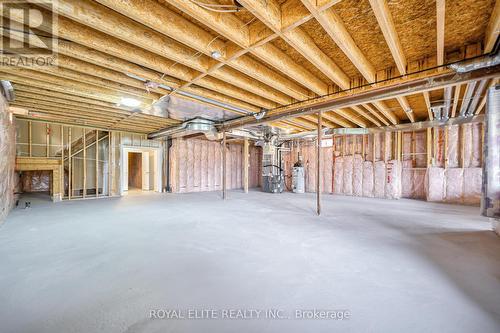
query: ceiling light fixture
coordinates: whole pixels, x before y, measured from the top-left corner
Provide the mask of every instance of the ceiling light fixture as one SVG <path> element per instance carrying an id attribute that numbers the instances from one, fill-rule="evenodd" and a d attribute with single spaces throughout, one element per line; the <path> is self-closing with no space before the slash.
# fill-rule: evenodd
<path id="1" fill-rule="evenodd" d="M 140 106 L 141 102 L 140 101 L 133 98 L 122 98 L 120 102 L 120 106 L 121 105 L 134 108 Z"/>
<path id="2" fill-rule="evenodd" d="M 219 59 L 223 56 L 222 55 L 219 51 L 212 51 L 211 53 L 211 57 L 215 59 Z"/>

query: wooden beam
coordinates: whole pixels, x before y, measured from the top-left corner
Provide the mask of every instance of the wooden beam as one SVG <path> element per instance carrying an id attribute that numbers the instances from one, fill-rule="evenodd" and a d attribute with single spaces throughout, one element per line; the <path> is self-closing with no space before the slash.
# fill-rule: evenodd
<path id="1" fill-rule="evenodd" d="M 423 94 L 426 106 L 428 113 L 429 120 L 433 120 L 434 118 L 431 108 L 430 96 L 428 91 L 424 91 Z"/>
<path id="2" fill-rule="evenodd" d="M 344 92 L 338 93 L 330 96 L 279 108 L 267 113 L 262 119 L 256 119 L 252 116 L 247 116 L 224 122 L 225 129 L 236 128 L 253 124 L 265 123 L 308 114 L 312 114 L 319 111 L 327 111 L 332 109 L 341 108 L 395 98 L 399 96 L 407 96 L 444 88 L 448 86 L 453 86 L 459 83 L 465 83 L 473 81 L 495 78 L 499 75 L 500 69 L 500 65 L 487 68 L 476 69 L 466 73 L 459 73 L 448 70 L 440 72 L 435 71 L 424 76 L 419 76 L 415 78 L 403 78 L 394 82 L 381 86 L 367 88 L 355 94 Z"/>
<path id="3" fill-rule="evenodd" d="M 18 91 L 16 94 L 16 102 L 35 104 L 37 104 L 48 107 L 52 106 L 71 109 L 86 111 L 93 114 L 116 118 L 119 117 L 124 117 L 136 113 L 101 107 L 90 104 L 71 101 L 63 99 L 47 97 L 43 95 L 33 95 Z M 164 126 L 178 124 L 181 122 L 172 119 L 143 114 L 139 115 L 142 117 L 141 121 L 145 124 L 163 125 Z"/>
<path id="4" fill-rule="evenodd" d="M 369 0 L 373 11 L 376 17 L 385 39 L 393 57 L 399 72 L 402 75 L 406 75 L 407 71 L 406 67 L 407 63 L 405 55 L 395 28 L 393 20 L 386 0 Z M 411 122 L 415 122 L 415 118 L 408 101 L 405 97 L 398 97 L 397 99 L 405 114 Z"/>
<path id="5" fill-rule="evenodd" d="M 152 44 L 152 40 L 146 37 L 152 32 L 151 30 L 143 31 L 145 35 L 139 35 L 126 41 L 117 38 L 111 37 L 107 34 L 100 32 L 68 19 L 63 16 L 58 16 L 58 34 L 66 39 L 114 56 L 127 60 L 132 59 L 138 64 L 185 81 L 189 81 L 197 76 L 199 72 L 179 63 L 164 57 L 166 53 L 160 52 L 167 52 L 168 46 L 156 46 L 160 56 L 158 54 L 148 51 L 153 45 L 148 46 L 145 50 L 129 43 L 137 41 L 137 37 L 141 41 L 140 45 L 147 44 Z M 214 90 L 260 107 L 273 108 L 276 104 L 266 99 L 251 93 L 245 92 L 235 86 L 214 78 L 207 77 L 197 81 L 197 84 L 212 90 Z M 111 24 L 114 20 L 109 20 L 104 27 L 112 29 L 114 34 L 118 33 L 116 26 Z M 23 22 L 23 15 L 12 15 L 11 19 L 18 22 Z M 50 32 L 50 28 L 42 26 L 40 29 L 46 32 Z M 181 55 L 190 58 L 194 55 L 190 53 Z M 80 12 L 75 12 L 74 15 L 84 15 Z M 93 21 L 87 22 L 92 25 L 97 23 Z M 99 25 L 100 29 L 104 26 Z"/>
<path id="6" fill-rule="evenodd" d="M 396 98 L 403 109 L 403 110 L 405 114 L 412 123 L 415 122 L 414 112 L 413 111 L 407 99 L 408 98 L 402 97 L 401 96 Z"/>
<path id="7" fill-rule="evenodd" d="M 460 98 L 461 85 L 459 84 L 457 85 L 456 85 L 454 89 L 455 89 L 453 100 L 453 104 L 452 109 L 451 116 L 453 119 L 456 115 L 457 108 Z"/>
<path id="8" fill-rule="evenodd" d="M 114 70 L 124 74 L 132 74 L 140 78 L 145 81 L 148 80 L 152 82 L 164 84 L 174 88 L 178 87 L 182 82 L 167 75 L 163 75 L 158 71 L 160 68 L 156 66 L 155 70 L 147 68 L 145 64 L 141 66 L 123 59 L 110 55 L 85 46 L 68 41 L 63 40 L 59 40 L 58 50 L 59 55 L 63 54 L 73 58 L 81 59 L 87 62 Z M 250 104 L 228 96 L 221 94 L 209 89 L 199 86 L 192 86 L 181 89 L 184 91 L 207 98 L 212 99 L 251 111 L 258 111 L 258 108 Z M 44 37 L 38 37 L 43 40 Z"/>
<path id="9" fill-rule="evenodd" d="M 226 136 L 226 132 L 224 129 L 223 133 L 222 148 L 222 178 L 223 176 L 222 183 L 222 196 L 223 200 L 226 200 L 226 185 L 227 179 L 226 181 L 227 175 L 227 164 L 226 166 L 227 158 L 227 150 L 226 143 L 227 139 Z"/>
<path id="10" fill-rule="evenodd" d="M 444 48 L 445 26 L 445 0 L 436 0 L 436 20 L 437 24 L 436 28 L 437 32 L 437 65 L 440 66 L 444 64 Z"/>
<path id="11" fill-rule="evenodd" d="M 287 104 L 291 102 L 290 98 L 285 93 L 300 99 L 304 99 L 308 96 L 305 90 L 283 76 L 259 64 L 248 56 L 238 56 L 231 60 L 233 54 L 238 54 L 240 48 L 228 52 L 228 45 L 208 32 L 176 13 L 156 2 L 152 1 L 130 0 L 125 3 L 109 0 L 97 0 L 102 4 L 124 15 L 182 43 L 191 47 L 202 54 L 209 56 L 215 51 L 219 52 L 222 56 L 218 61 L 223 64 L 227 64 L 238 71 L 218 65 L 206 69 L 203 73 L 208 72 L 215 77 L 264 97 L 282 104 Z M 80 6 L 87 5 L 87 0 L 60 0 L 64 2 L 78 2 Z M 239 73 L 243 72 L 251 77 L 261 81 L 257 82 Z M 284 92 L 277 92 L 274 87 Z M 264 82 L 267 86 L 263 85 L 259 82 Z"/>
<path id="12" fill-rule="evenodd" d="M 380 114 L 378 110 L 373 107 L 369 104 L 365 103 L 367 104 L 363 104 L 363 107 L 367 109 L 370 113 L 383 123 L 384 125 L 389 126 L 389 122 Z M 353 106 L 353 108 L 356 108 L 358 106 Z"/>
<path id="13" fill-rule="evenodd" d="M 367 122 L 362 119 L 361 119 L 360 115 L 357 115 L 350 110 L 346 108 L 340 108 L 342 109 L 338 109 L 332 110 L 332 112 L 337 114 L 342 117 L 353 123 L 350 127 L 357 127 L 352 125 L 355 124 L 360 127 L 364 128 L 368 127 L 368 126 Z M 346 127 L 345 125 L 342 127 Z"/>
<path id="14" fill-rule="evenodd" d="M 282 32 L 280 22 L 275 18 L 269 16 L 271 15 L 277 17 L 282 15 L 281 11 L 276 11 L 277 5 L 277 1 L 266 1 L 265 5 L 258 2 L 247 0 L 243 0 L 242 4 L 252 12 L 256 16 L 264 22 L 268 27 L 274 31 L 296 50 L 300 53 L 325 75 L 342 89 L 346 89 L 350 88 L 350 79 L 340 68 L 337 64 L 333 61 L 317 46 L 312 38 L 304 31 L 300 27 Z M 327 94 L 325 85 L 316 86 L 311 87 L 312 90 L 321 95 Z M 321 12 L 317 11 L 318 15 Z"/>
<path id="15" fill-rule="evenodd" d="M 373 102 L 372 103 L 393 125 L 395 125 L 399 123 L 399 119 L 395 116 L 394 112 L 390 110 L 384 102 L 380 100 Z"/>
<path id="16" fill-rule="evenodd" d="M 316 158 L 317 156 L 316 167 L 316 187 L 317 209 L 317 216 L 321 215 L 321 190 L 322 192 L 321 179 L 322 151 L 321 145 L 322 147 L 322 136 L 323 132 L 322 123 L 322 114 L 320 111 L 317 115 L 318 122 L 317 131 L 317 151 Z"/>
<path id="17" fill-rule="evenodd" d="M 248 138 L 244 138 L 243 151 L 243 182 L 244 192 L 247 193 L 249 192 L 249 142 Z"/>
<path id="18" fill-rule="evenodd" d="M 378 118 L 375 114 L 375 117 L 371 116 L 374 114 L 370 112 L 372 111 L 365 111 L 362 107 L 358 106 L 353 106 L 350 108 L 377 126 L 381 127 L 380 126 L 382 125 L 380 121 L 376 118 Z M 367 106 L 365 105 L 364 105 L 365 107 Z"/>
<path id="19" fill-rule="evenodd" d="M 427 158 L 427 167 L 431 167 L 432 165 L 433 160 L 432 143 L 432 128 L 427 128 L 426 133 L 426 143 L 427 150 L 426 148 Z M 413 155 L 413 159 L 415 159 L 415 155 Z M 413 137 L 412 135 L 413 142 L 414 141 L 415 141 Z M 415 153 L 415 150 L 412 152 Z"/>
<path id="20" fill-rule="evenodd" d="M 122 98 L 129 98 L 139 100 L 141 103 L 140 107 L 145 107 L 150 105 L 153 100 L 149 98 L 140 98 L 135 95 L 126 94 L 121 92 L 104 87 L 74 80 L 43 73 L 27 69 L 2 67 L 0 71 L 3 74 L 2 77 L 12 81 L 28 85 L 33 85 L 38 87 L 42 86 L 44 88 L 58 86 L 59 90 L 71 92 L 76 91 L 77 95 L 88 97 L 99 100 L 103 100 L 108 102 L 117 104 L 121 102 Z"/>
<path id="21" fill-rule="evenodd" d="M 488 53 L 492 51 L 496 41 L 500 32 L 500 1 L 496 0 L 494 8 L 491 14 L 489 22 L 486 30 L 484 44 L 484 53 Z"/>
<path id="22" fill-rule="evenodd" d="M 332 111 L 328 112 L 326 112 L 322 113 L 322 117 L 323 121 L 326 120 L 345 128 L 351 128 L 355 127 L 355 125 L 349 121 L 336 114 Z M 311 117 L 315 117 L 313 116 L 311 115 Z"/>
<path id="23" fill-rule="evenodd" d="M 397 67 L 401 75 L 405 75 L 407 62 L 399 38 L 397 34 L 389 7 L 386 0 L 369 0 L 371 6 L 388 46 L 395 61 Z"/>

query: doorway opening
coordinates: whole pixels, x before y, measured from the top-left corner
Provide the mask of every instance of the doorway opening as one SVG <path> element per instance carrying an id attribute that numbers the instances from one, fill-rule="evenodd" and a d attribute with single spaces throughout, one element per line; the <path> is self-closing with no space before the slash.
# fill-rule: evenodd
<path id="1" fill-rule="evenodd" d="M 142 153 L 133 152 L 129 152 L 128 155 L 128 191 L 138 191 L 143 189 L 142 182 L 143 173 L 142 166 Z"/>
<path id="2" fill-rule="evenodd" d="M 122 150 L 122 180 L 121 193 L 122 195 L 128 192 L 143 192 L 152 191 L 161 192 L 161 156 L 161 152 L 159 148 L 125 147 Z"/>

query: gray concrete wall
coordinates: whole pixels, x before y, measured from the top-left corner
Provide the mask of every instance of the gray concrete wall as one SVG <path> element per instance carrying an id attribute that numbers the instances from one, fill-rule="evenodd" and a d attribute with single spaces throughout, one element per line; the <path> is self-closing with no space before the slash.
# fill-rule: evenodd
<path id="1" fill-rule="evenodd" d="M 15 201 L 14 191 L 16 184 L 15 162 L 16 150 L 15 124 L 13 118 L 9 117 L 7 110 L 8 107 L 3 95 L 0 94 L 0 223 L 2 223 L 12 207 Z"/>

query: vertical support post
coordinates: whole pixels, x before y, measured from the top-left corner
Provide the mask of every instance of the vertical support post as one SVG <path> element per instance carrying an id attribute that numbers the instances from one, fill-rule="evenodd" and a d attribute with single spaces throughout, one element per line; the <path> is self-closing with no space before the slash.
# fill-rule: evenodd
<path id="1" fill-rule="evenodd" d="M 249 142 L 248 138 L 244 138 L 243 160 L 243 180 L 244 192 L 247 193 L 249 192 Z"/>
<path id="2" fill-rule="evenodd" d="M 341 145 L 342 143 L 341 152 L 342 157 L 346 156 L 345 155 L 346 143 L 346 136 L 344 133 L 342 136 L 342 140 Z"/>
<path id="3" fill-rule="evenodd" d="M 481 167 L 483 167 L 485 162 L 484 159 L 485 159 L 484 152 L 485 133 L 485 122 L 484 122 L 480 124 L 481 128 L 481 142 L 480 153 L 481 151 L 480 158 L 480 163 Z"/>
<path id="4" fill-rule="evenodd" d="M 61 151 L 61 169 L 60 167 L 61 172 L 60 181 L 60 187 L 61 201 L 64 197 L 65 191 L 65 186 L 64 181 L 65 177 L 64 172 L 64 127 L 62 124 L 60 127 L 60 131 Z"/>
<path id="5" fill-rule="evenodd" d="M 383 156 L 382 158 L 384 162 L 387 162 L 387 137 L 386 132 L 383 132 Z"/>
<path id="6" fill-rule="evenodd" d="M 68 200 L 71 200 L 72 190 L 72 173 L 73 175 L 72 168 L 72 129 L 70 126 L 68 129 L 68 165 L 69 169 L 68 178 Z"/>
<path id="7" fill-rule="evenodd" d="M 444 132 L 444 168 L 447 168 L 448 166 L 448 154 L 447 156 L 448 150 L 448 131 L 449 127 L 447 126 L 443 128 Z"/>
<path id="8" fill-rule="evenodd" d="M 114 165 L 114 139 L 113 132 L 109 130 L 108 135 L 108 151 L 109 155 L 108 160 L 108 196 L 111 196 L 112 186 L 113 173 Z"/>
<path id="9" fill-rule="evenodd" d="M 366 136 L 364 133 L 362 136 L 362 158 L 364 162 L 365 159 L 365 150 L 366 140 Z"/>
<path id="10" fill-rule="evenodd" d="M 321 215 L 321 173 L 322 151 L 321 147 L 322 139 L 322 113 L 318 111 L 318 117 L 317 140 L 317 160 L 316 167 L 317 165 L 316 176 L 316 180 L 317 212 L 317 216 Z"/>
<path id="11" fill-rule="evenodd" d="M 460 168 L 464 168 L 465 166 L 465 127 L 464 125 L 460 125 L 459 131 L 460 143 Z"/>
<path id="12" fill-rule="evenodd" d="M 432 164 L 432 128 L 427 128 L 426 143 L 427 141 L 427 167 L 430 167 Z"/>
<path id="13" fill-rule="evenodd" d="M 29 157 L 32 157 L 32 123 L 30 120 L 28 123 L 28 147 Z"/>
<path id="14" fill-rule="evenodd" d="M 95 149 L 95 170 L 96 168 L 95 175 L 96 195 L 96 199 L 99 195 L 99 169 L 98 165 L 99 159 L 99 130 L 96 130 Z"/>
<path id="15" fill-rule="evenodd" d="M 48 158 L 50 154 L 50 126 L 47 122 L 46 124 L 46 157 Z"/>
<path id="16" fill-rule="evenodd" d="M 402 161 L 402 133 L 403 132 L 399 131 L 397 133 L 397 155 L 398 161 Z"/>
<path id="17" fill-rule="evenodd" d="M 433 159 L 434 163 L 439 163 L 439 161 L 437 161 L 438 155 L 438 151 L 439 129 L 438 127 L 434 127 L 433 130 Z"/>
<path id="18" fill-rule="evenodd" d="M 83 198 L 85 198 L 87 189 L 86 186 L 87 175 L 86 164 L 86 130 L 87 129 L 83 128 Z"/>
<path id="19" fill-rule="evenodd" d="M 223 200 L 226 200 L 226 175 L 227 171 L 226 160 L 227 156 L 226 147 L 226 132 L 227 131 L 223 130 L 223 134 L 222 151 L 223 158 L 222 165 L 222 178 L 223 176 L 222 183 Z"/>
<path id="20" fill-rule="evenodd" d="M 372 162 L 374 163 L 376 160 L 376 151 L 375 134 L 371 134 L 372 136 Z"/>

